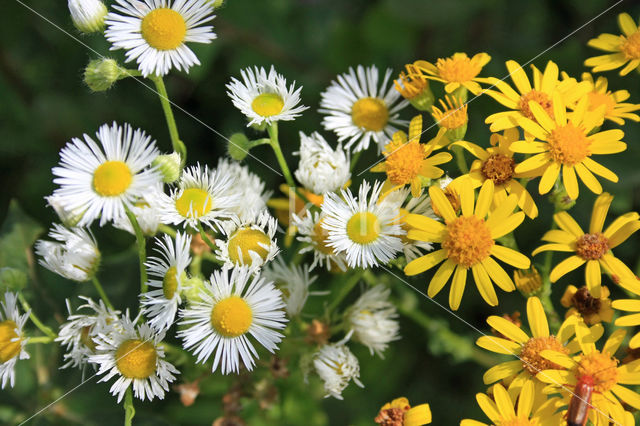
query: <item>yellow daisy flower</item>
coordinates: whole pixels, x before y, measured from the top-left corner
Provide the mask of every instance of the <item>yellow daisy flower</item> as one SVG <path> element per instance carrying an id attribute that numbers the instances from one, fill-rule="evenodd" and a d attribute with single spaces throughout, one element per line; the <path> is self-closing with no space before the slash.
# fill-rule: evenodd
<path id="1" fill-rule="evenodd" d="M 429 404 L 421 404 L 415 407 L 411 407 L 407 398 L 400 397 L 382 406 L 378 415 L 374 420 L 375 424 L 380 424 L 384 426 L 420 426 L 432 423 L 432 417 Z"/>
<path id="2" fill-rule="evenodd" d="M 504 131 L 504 135 L 493 134 L 490 140 L 492 147 L 485 149 L 475 144 L 465 141 L 456 142 L 451 146 L 460 146 L 464 148 L 477 158 L 472 164 L 468 175 L 474 188 L 480 187 L 486 180 L 492 180 L 495 186 L 493 202 L 493 206 L 498 206 L 506 199 L 509 194 L 517 195 L 518 206 L 531 218 L 537 217 L 538 211 L 536 204 L 526 188 L 519 183 L 517 179 L 530 176 L 524 173 L 515 173 L 516 163 L 513 157 L 514 153 L 509 148 L 511 144 L 519 139 L 519 132 L 515 127 Z"/>
<path id="3" fill-rule="evenodd" d="M 591 47 L 610 53 L 604 55 L 592 57 L 585 60 L 584 65 L 588 67 L 593 67 L 592 72 L 599 72 L 613 70 L 624 66 L 619 74 L 623 76 L 640 66 L 640 32 L 636 24 L 629 14 L 623 13 L 618 16 L 618 23 L 623 35 L 615 35 L 606 33 L 600 34 L 597 38 L 589 40 L 587 44 Z"/>
<path id="4" fill-rule="evenodd" d="M 561 369 L 562 367 L 547 360 L 540 355 L 543 350 L 551 349 L 568 354 L 579 352 L 580 348 L 577 342 L 571 339 L 574 335 L 574 327 L 577 321 L 577 317 L 571 317 L 564 321 L 558 331 L 557 335 L 550 335 L 548 323 L 541 301 L 536 297 L 530 297 L 527 301 L 527 318 L 531 332 L 531 338 L 527 333 L 507 319 L 497 316 L 490 316 L 486 322 L 498 333 L 505 337 L 483 336 L 476 341 L 477 345 L 485 349 L 496 353 L 517 356 L 517 360 L 503 362 L 487 370 L 483 376 L 484 384 L 490 384 L 504 380 L 509 383 L 509 393 L 514 397 L 526 383 L 531 382 L 541 383 L 534 378 L 539 371 L 550 369 Z M 599 326 L 591 331 L 599 338 L 605 330 Z"/>
<path id="5" fill-rule="evenodd" d="M 422 215 L 408 214 L 404 220 L 413 228 L 407 233 L 409 239 L 439 243 L 442 248 L 412 261 L 404 268 L 405 275 L 416 275 L 432 268 L 444 261 L 432 278 L 427 291 L 430 298 L 440 292 L 453 274 L 452 284 L 449 295 L 449 304 L 452 310 L 458 310 L 466 284 L 467 274 L 470 268 L 477 287 L 484 300 L 492 306 L 496 306 L 498 301 L 492 281 L 505 291 L 509 292 L 515 289 L 513 282 L 504 269 L 491 257 L 493 256 L 517 268 L 525 269 L 529 267 L 530 261 L 526 256 L 514 250 L 496 244 L 495 240 L 511 232 L 521 224 L 524 219 L 524 212 L 512 213 L 518 201 L 515 196 L 508 197 L 503 204 L 494 210 L 490 210 L 494 192 L 493 182 L 489 179 L 483 184 L 476 202 L 473 186 L 469 179 L 463 179 L 456 189 L 460 197 L 461 213 L 459 217 L 442 189 L 438 186 L 430 186 L 429 193 L 434 209 L 444 220 L 445 224 Z"/>
<path id="6" fill-rule="evenodd" d="M 426 74 L 424 77 L 431 80 L 438 81 L 445 84 L 445 92 L 451 93 L 463 86 L 475 95 L 479 94 L 482 89 L 478 82 L 479 81 L 478 75 L 482 69 L 492 58 L 486 53 L 479 53 L 470 58 L 464 53 L 456 53 L 449 58 L 442 58 L 438 59 L 435 65 L 426 61 L 422 60 L 414 62 L 415 66 Z"/>
<path id="7" fill-rule="evenodd" d="M 614 256 L 611 250 L 619 245 L 640 228 L 640 221 L 637 213 L 631 212 L 617 218 L 602 232 L 604 224 L 613 196 L 607 193 L 602 193 L 596 200 L 594 204 L 588 233 L 584 233 L 576 221 L 566 212 L 559 212 L 554 215 L 554 221 L 560 229 L 551 230 L 544 234 L 542 240 L 551 243 L 540 246 L 532 252 L 533 257 L 542 251 L 550 251 L 573 252 L 574 254 L 556 265 L 550 274 L 550 282 L 555 282 L 561 277 L 586 263 L 585 278 L 587 288 L 593 297 L 601 298 L 601 267 L 610 274 L 620 277 L 634 276 L 627 266 Z"/>
<path id="8" fill-rule="evenodd" d="M 410 121 L 408 141 L 406 133 L 399 131 L 393 135 L 393 140 L 386 145 L 383 152 L 385 160 L 372 168 L 371 172 L 386 172 L 387 180 L 382 191 L 386 193 L 401 188 L 407 184 L 411 184 L 411 192 L 414 197 L 420 196 L 423 179 L 435 179 L 441 177 L 445 171 L 435 166 L 449 162 L 452 158 L 451 154 L 444 152 L 438 153 L 430 157 L 438 140 L 443 137 L 443 132 L 439 132 L 437 136 L 426 144 L 421 144 L 419 140 L 422 133 L 422 115 L 417 115 Z"/>
<path id="9" fill-rule="evenodd" d="M 578 315 L 582 317 L 587 325 L 591 325 L 602 322 L 612 322 L 614 312 L 612 308 L 612 301 L 609 299 L 610 293 L 606 286 L 601 287 L 600 297 L 594 297 L 585 286 L 579 289 L 572 285 L 568 285 L 561 299 L 561 303 L 565 308 L 569 308 L 566 313 L 565 318 L 574 315 Z"/>
<path id="10" fill-rule="evenodd" d="M 624 125 L 625 118 L 636 122 L 640 121 L 640 116 L 631 112 L 640 110 L 640 105 L 624 102 L 631 96 L 627 90 L 618 90 L 612 93 L 608 88 L 608 79 L 600 75 L 595 81 L 590 73 L 582 73 L 582 81 L 588 83 L 589 91 L 587 94 L 589 101 L 588 111 L 595 110 L 603 105 L 605 106 L 605 114 L 604 118 L 613 122 L 619 125 Z M 563 72 L 563 78 L 568 78 L 567 74 Z"/>
<path id="11" fill-rule="evenodd" d="M 537 378 L 542 381 L 549 384 L 563 395 L 567 403 L 574 395 L 574 390 L 578 381 L 593 381 L 594 387 L 590 403 L 589 418 L 594 425 L 608 425 L 612 421 L 617 424 L 628 425 L 628 418 L 620 401 L 636 409 L 640 409 L 640 395 L 634 391 L 621 385 L 634 385 L 640 382 L 640 360 L 635 361 L 619 366 L 619 360 L 614 356 L 626 336 L 626 330 L 616 330 L 606 341 L 601 351 L 596 349 L 595 342 L 599 339 L 594 339 L 584 321 L 576 324 L 575 330 L 582 352 L 572 357 L 567 354 L 551 350 L 542 351 L 541 355 L 550 361 L 563 367 L 563 370 L 544 370 L 538 373 Z"/>
<path id="12" fill-rule="evenodd" d="M 628 312 L 632 314 L 622 316 L 616 319 L 615 325 L 619 327 L 634 327 L 640 325 L 640 300 L 636 299 L 620 299 L 612 302 L 612 307 L 617 310 Z M 637 295 L 640 295 L 640 281 L 634 277 L 632 278 L 620 281 L 620 285 L 629 291 Z M 632 349 L 636 349 L 640 347 L 640 330 L 631 338 L 628 345 Z"/>
<path id="13" fill-rule="evenodd" d="M 565 103 L 571 105 L 584 96 L 588 90 L 588 84 L 578 83 L 574 78 L 567 78 L 562 81 L 558 79 L 559 71 L 558 66 L 552 61 L 548 62 L 543 73 L 536 67 L 532 65 L 533 79 L 529 79 L 522 66 L 513 60 L 508 60 L 506 66 L 510 77 L 515 86 L 515 90 L 505 81 L 494 78 L 489 78 L 485 81 L 498 90 L 487 89 L 483 92 L 510 110 L 490 115 L 485 121 L 490 127 L 491 132 L 497 132 L 520 125 L 518 121 L 522 116 L 531 120 L 536 120 L 529 106 L 529 101 L 536 101 L 548 114 L 553 117 L 553 93 L 558 91 Z"/>
<path id="14" fill-rule="evenodd" d="M 528 382 L 523 388 L 517 399 L 509 395 L 502 385 L 498 384 L 494 385 L 491 389 L 494 398 L 482 393 L 475 394 L 478 404 L 485 414 L 490 420 L 492 425 L 505 426 L 533 426 L 556 425 L 562 424 L 562 413 L 555 413 L 556 409 L 557 398 L 553 398 L 545 401 L 541 404 L 536 404 L 536 393 L 532 382 Z M 487 424 L 475 420 L 465 419 L 461 421 L 460 426 L 487 426 Z"/>
<path id="15" fill-rule="evenodd" d="M 452 96 L 445 95 L 446 103 L 440 98 L 441 109 L 432 105 L 432 115 L 439 128 L 446 130 L 446 138 L 442 138 L 437 145 L 435 149 L 439 149 L 447 145 L 452 141 L 458 141 L 463 138 L 467 130 L 468 117 L 467 108 L 467 104 L 463 102 L 461 98 Z"/>
<path id="16" fill-rule="evenodd" d="M 523 117 L 517 120 L 520 126 L 540 141 L 516 141 L 509 147 L 514 153 L 535 154 L 515 167 L 516 173 L 531 173 L 541 177 L 539 184 L 539 194 L 547 194 L 554 185 L 561 171 L 563 183 L 570 198 L 575 200 L 580 193 L 576 174 L 591 191 L 597 194 L 602 193 L 602 187 L 594 175 L 598 175 L 610 181 L 617 182 L 618 178 L 614 173 L 591 158 L 592 154 L 614 154 L 626 150 L 626 144 L 620 140 L 625 135 L 621 130 L 615 129 L 589 134 L 603 121 L 603 107 L 593 111 L 588 111 L 588 98 L 584 97 L 579 101 L 574 111 L 567 113 L 565 104 L 558 92 L 553 95 L 553 116 L 544 110 L 537 102 L 531 101 L 529 105 L 536 121 Z"/>
<path id="17" fill-rule="evenodd" d="M 405 64 L 406 73 L 401 71 L 397 80 L 394 80 L 394 86 L 397 91 L 416 108 L 421 111 L 425 111 L 429 109 L 433 103 L 434 97 L 430 89 L 428 80 L 424 78 L 421 71 L 417 68 L 415 64 Z"/>

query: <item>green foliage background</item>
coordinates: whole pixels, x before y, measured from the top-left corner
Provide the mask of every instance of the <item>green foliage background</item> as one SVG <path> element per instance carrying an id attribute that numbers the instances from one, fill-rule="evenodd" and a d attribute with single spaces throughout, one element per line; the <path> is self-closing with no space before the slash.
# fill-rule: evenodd
<path id="1" fill-rule="evenodd" d="M 281 126 L 281 142 L 289 159 L 298 146 L 297 132 L 321 130 L 317 107 L 321 93 L 335 75 L 359 64 L 393 68 L 395 75 L 405 63 L 418 59 L 431 60 L 460 51 L 472 54 L 485 51 L 493 58 L 482 75 L 505 76 L 504 60 L 514 59 L 524 64 L 614 3 L 610 1 L 416 0 L 228 0 L 213 23 L 219 38 L 209 45 L 193 47 L 202 63 L 188 75 L 174 72 L 166 80 L 171 99 L 207 126 L 176 110 L 178 126 L 189 151 L 189 161 L 215 165 L 227 146 L 223 137 L 245 128 L 245 121 L 226 96 L 224 84 L 242 68 L 253 65 L 274 66 L 289 79 L 303 85 L 303 103 L 312 107 L 300 120 Z M 0 267 L 12 266 L 29 273 L 26 294 L 37 314 L 55 328 L 66 315 L 64 300 L 79 294 L 94 295 L 91 286 L 72 284 L 34 264 L 27 247 L 56 219 L 42 198 L 53 191 L 51 169 L 58 161 L 58 151 L 73 137 L 93 133 L 104 122 L 128 122 L 153 134 L 162 150 L 170 150 L 169 137 L 156 94 L 133 79 L 122 81 L 107 93 L 93 94 L 81 83 L 84 66 L 99 53 L 107 54 L 109 46 L 101 36 L 80 36 L 71 24 L 65 1 L 23 1 L 43 16 L 39 17 L 16 1 L 7 0 L 0 21 L 0 217 L 4 223 L 0 241 Z M 403 394 L 415 403 L 430 402 L 436 425 L 453 425 L 463 417 L 485 419 L 475 402 L 474 394 L 485 390 L 481 378 L 486 366 L 499 360 L 473 347 L 479 333 L 392 277 L 385 277 L 401 307 L 401 340 L 392 344 L 384 359 L 370 356 L 366 348 L 351 345 L 360 361 L 364 390 L 351 385 L 344 394 L 345 400 L 322 399 L 322 388 L 316 380 L 306 387 L 296 365 L 290 378 L 278 382 L 280 400 L 267 412 L 261 411 L 254 400 L 245 398 L 243 416 L 249 424 L 370 425 L 381 404 Z M 30 345 L 31 360 L 18 363 L 16 389 L 0 391 L 0 424 L 14 424 L 80 384 L 83 372 L 58 369 L 62 354 L 52 345 Z M 203 380 L 201 394 L 193 407 L 183 408 L 175 391 L 163 401 L 136 404 L 135 424 L 209 424 L 222 413 L 220 398 L 233 380 L 218 373 Z M 91 380 L 29 423 L 35 425 L 62 424 L 121 424 L 124 412 L 108 392 L 109 385 Z M 95 230 L 104 258 L 100 279 L 117 306 L 136 309 L 137 263 L 131 235 L 109 228 Z M 586 41 L 602 32 L 617 33 L 616 14 L 626 11 L 637 17 L 640 10 L 639 2 L 626 1 L 533 61 L 541 69 L 549 59 L 577 78 L 583 70 L 582 61 L 597 52 L 586 47 Z M 605 189 L 616 195 L 611 215 L 640 209 L 640 149 L 638 124 L 629 121 L 624 128 L 629 151 L 602 161 L 620 176 L 619 184 L 605 184 Z M 469 285 L 458 315 L 473 326 L 487 333 L 486 316 L 525 309 L 521 295 L 499 293 L 501 305 L 493 310 L 482 301 L 474 287 Z M 478 99 L 469 104 L 470 124 L 466 139 L 487 146 L 489 133 L 483 118 L 500 109 L 492 100 Z M 526 221 L 516 234 L 522 250 L 529 254 L 551 222 L 551 208 L 538 196 L 541 216 L 536 222 Z M 640 102 L 640 75 L 633 73 L 622 79 L 612 72 L 606 73 L 612 89 L 626 88 L 632 93 L 631 102 Z M 585 224 L 595 197 L 582 186 L 579 202 L 570 213 Z M 615 252 L 637 271 L 639 241 L 635 236 Z M 248 158 L 249 165 L 275 190 L 282 181 L 265 167 Z M 581 270 L 556 284 L 554 301 L 558 302 L 566 283 L 581 283 Z M 266 146 L 251 152 L 273 166 L 278 165 Z M 305 348 L 303 343 L 288 343 L 283 350 L 294 355 Z M 322 280 L 317 289 L 337 289 L 339 279 Z M 425 291 L 427 277 L 421 275 L 410 282 Z M 373 162 L 376 153 L 372 149 L 360 161 L 360 166 Z M 322 301 L 314 300 L 309 312 L 319 312 Z M 446 305 L 448 289 L 435 299 Z M 122 61 L 121 51 L 108 54 Z"/>

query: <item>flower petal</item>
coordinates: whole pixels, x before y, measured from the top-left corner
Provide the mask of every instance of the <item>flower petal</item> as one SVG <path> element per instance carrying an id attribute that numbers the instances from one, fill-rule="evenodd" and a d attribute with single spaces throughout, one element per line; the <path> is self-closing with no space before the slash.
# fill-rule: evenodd
<path id="1" fill-rule="evenodd" d="M 433 205 L 445 220 L 447 223 L 456 219 L 456 215 L 450 203 L 444 193 L 442 189 L 438 186 L 432 185 L 434 186 L 429 187 L 429 195 L 431 199 Z"/>
<path id="2" fill-rule="evenodd" d="M 452 310 L 456 310 L 459 308 L 466 284 L 467 273 L 467 269 L 459 266 L 455 270 L 449 295 L 449 305 Z"/>
<path id="3" fill-rule="evenodd" d="M 522 269 L 526 269 L 530 267 L 530 262 L 529 258 L 522 254 L 512 249 L 498 245 L 494 245 L 491 249 L 491 254 L 504 262 L 509 264 L 517 268 Z"/>
<path id="4" fill-rule="evenodd" d="M 427 254 L 416 259 L 408 263 L 404 269 L 405 274 L 408 276 L 416 275 L 432 268 L 440 263 L 447 258 L 447 250 L 441 249 L 434 252 Z"/>
<path id="5" fill-rule="evenodd" d="M 431 280 L 427 292 L 428 296 L 432 298 L 440 292 L 447 282 L 451 276 L 456 266 L 454 262 L 448 259 L 438 269 Z"/>
<path id="6" fill-rule="evenodd" d="M 581 266 L 581 265 L 585 263 L 585 260 L 577 256 L 573 255 L 559 263 L 550 273 L 550 278 L 551 282 L 556 282 L 559 278 Z"/>
<path id="7" fill-rule="evenodd" d="M 482 336 L 476 340 L 476 344 L 482 348 L 496 353 L 510 355 L 519 355 L 521 350 L 521 344 L 503 338 L 492 336 Z M 491 383 L 493 382 L 486 382 L 485 380 L 485 384 Z"/>
<path id="8" fill-rule="evenodd" d="M 515 286 L 511 278 L 497 262 L 490 257 L 486 257 L 488 258 L 483 259 L 481 263 L 485 268 L 491 278 L 496 285 L 506 292 L 510 292 L 515 290 Z"/>
<path id="9" fill-rule="evenodd" d="M 605 192 L 600 195 L 596 200 L 593 207 L 592 212 L 589 230 L 589 233 L 593 233 L 602 232 L 603 226 L 605 220 L 611 203 L 614 197 L 609 194 Z"/>
<path id="10" fill-rule="evenodd" d="M 472 274 L 478 290 L 483 299 L 491 306 L 498 306 L 498 299 L 492 282 L 491 281 L 487 272 L 481 264 L 477 264 L 472 266 Z"/>
<path id="11" fill-rule="evenodd" d="M 554 214 L 554 220 L 559 227 L 563 230 L 572 234 L 577 238 L 585 234 L 577 223 L 567 212 L 564 211 Z"/>
<path id="12" fill-rule="evenodd" d="M 536 297 L 530 297 L 527 301 L 527 316 L 529 324 L 533 337 L 549 337 L 549 329 L 547 319 L 541 301 Z"/>
<path id="13" fill-rule="evenodd" d="M 496 330 L 503 335 L 512 340 L 518 343 L 523 344 L 529 340 L 529 336 L 520 328 L 512 322 L 504 318 L 497 316 L 493 315 L 487 318 L 487 323 Z"/>

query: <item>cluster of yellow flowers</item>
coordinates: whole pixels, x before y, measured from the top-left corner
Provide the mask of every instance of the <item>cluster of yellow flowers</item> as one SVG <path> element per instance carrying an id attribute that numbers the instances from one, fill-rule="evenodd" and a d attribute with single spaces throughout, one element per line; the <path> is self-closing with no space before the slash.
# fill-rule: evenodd
<path id="1" fill-rule="evenodd" d="M 480 295 L 491 306 L 499 305 L 494 285 L 509 293 L 517 288 L 527 299 L 526 309 L 530 335 L 513 316 L 491 316 L 486 320 L 494 335 L 479 337 L 477 345 L 489 351 L 517 357 L 490 368 L 483 377 L 489 393 L 477 394 L 477 402 L 494 425 L 531 425 L 586 424 L 588 418 L 594 425 L 635 424 L 630 409 L 640 409 L 640 394 L 624 385 L 640 384 L 639 333 L 627 341 L 625 328 L 616 328 L 599 350 L 597 342 L 605 332 L 602 322 L 612 323 L 616 310 L 633 313 L 615 319 L 615 327 L 640 326 L 640 281 L 633 271 L 613 254 L 613 250 L 640 229 L 640 216 L 635 212 L 623 214 L 603 229 L 613 197 L 604 191 L 596 176 L 617 183 L 618 176 L 593 158 L 625 151 L 624 132 L 618 128 L 601 129 L 606 120 L 620 127 L 628 120 L 639 121 L 639 105 L 624 102 L 630 97 L 626 90 L 610 91 L 606 78 L 583 73 L 579 81 L 561 70 L 550 60 L 543 71 L 531 65 L 531 76 L 514 60 L 505 62 L 512 85 L 499 78 L 478 76 L 491 57 L 483 52 L 470 58 L 465 52 L 438 59 L 435 64 L 420 60 L 408 65 L 396 82 L 396 88 L 418 111 L 430 111 L 440 129 L 436 138 L 421 146 L 422 122 L 416 118 L 411 123 L 408 142 L 404 132 L 396 133 L 384 152 L 384 161 L 373 170 L 387 172 L 389 193 L 410 183 L 414 197 L 427 185 L 433 209 L 440 220 L 417 214 L 404 215 L 408 239 L 440 244 L 440 248 L 409 262 L 404 269 L 406 275 L 420 274 L 439 265 L 429 282 L 427 296 L 434 297 L 452 279 L 448 303 L 454 311 L 460 306 L 469 269 Z M 640 67 L 640 31 L 626 12 L 618 17 L 623 35 L 602 34 L 588 45 L 611 53 L 584 61 L 595 73 L 622 67 L 621 76 Z M 548 253 L 538 271 L 527 256 L 519 251 L 512 233 L 527 217 L 533 221 L 540 212 L 526 186 L 536 178 L 539 195 L 549 194 L 555 209 L 552 228 L 541 237 L 544 243 L 530 254 Z M 468 91 L 477 96 L 489 96 L 506 109 L 488 116 L 485 121 L 493 132 L 487 146 L 464 140 L 468 118 Z M 565 321 L 560 324 L 549 296 L 554 282 L 585 264 L 585 287 L 567 286 L 560 303 L 567 309 Z M 587 233 L 567 211 L 579 200 L 579 181 L 597 195 Z M 445 148 L 453 152 L 462 175 L 449 182 L 429 182 L 442 176 L 444 172 L 435 166 L 453 159 L 447 152 L 433 152 Z M 603 274 L 634 298 L 611 301 L 609 289 L 601 284 Z M 429 81 L 443 83 L 446 94 L 441 108 L 435 107 Z M 553 266 L 551 251 L 567 252 L 570 256 Z M 516 267 L 513 280 L 493 258 Z M 628 345 L 628 356 L 621 362 L 615 355 L 623 344 Z M 382 407 L 378 420 L 399 404 L 395 401 Z M 475 157 L 470 167 L 466 166 L 463 149 Z M 474 420 L 462 420 L 461 425 L 482 425 Z M 414 424 L 405 422 L 380 424 Z"/>

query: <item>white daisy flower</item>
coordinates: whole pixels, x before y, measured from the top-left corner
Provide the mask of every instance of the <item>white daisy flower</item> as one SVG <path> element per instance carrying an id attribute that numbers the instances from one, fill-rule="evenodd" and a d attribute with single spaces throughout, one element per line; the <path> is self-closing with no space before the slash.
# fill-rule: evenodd
<path id="1" fill-rule="evenodd" d="M 186 269 L 192 260 L 189 254 L 191 239 L 190 235 L 178 232 L 174 242 L 170 236 L 165 234 L 162 238 L 156 238 L 158 246 L 155 251 L 161 256 L 157 257 L 150 257 L 145 264 L 150 278 L 148 285 L 154 289 L 140 295 L 144 315 L 148 318 L 149 325 L 157 331 L 165 331 L 173 324 L 178 307 L 182 300 L 180 295 L 186 288 L 185 284 L 187 279 Z"/>
<path id="2" fill-rule="evenodd" d="M 92 311 L 89 313 L 79 313 L 73 314 L 70 304 L 68 300 L 66 302 L 69 315 L 66 322 L 59 328 L 58 337 L 54 340 L 66 347 L 66 352 L 63 357 L 65 364 L 60 368 L 76 367 L 80 367 L 84 365 L 88 362 L 90 356 L 95 354 L 96 346 L 96 339 L 100 333 L 107 334 L 119 324 L 119 319 L 120 311 L 111 309 L 106 306 L 101 299 L 97 303 L 90 298 L 82 296 L 78 297 L 86 302 L 86 303 L 78 307 L 76 311 L 87 310 Z"/>
<path id="3" fill-rule="evenodd" d="M 215 271 L 200 293 L 201 301 L 190 303 L 187 308 L 179 310 L 182 320 L 179 324 L 185 327 L 177 333 L 184 341 L 183 346 L 197 357 L 198 363 L 207 361 L 214 353 L 212 372 L 220 366 L 222 373 L 239 372 L 240 360 L 246 369 L 252 370 L 258 355 L 249 338 L 249 334 L 270 352 L 274 353 L 283 335 L 275 330 L 284 329 L 286 321 L 282 294 L 273 284 L 256 275 L 252 278 L 248 268 L 242 267 L 231 269 L 223 267 L 223 270 Z"/>
<path id="4" fill-rule="evenodd" d="M 328 232 L 323 226 L 323 215 L 318 212 L 313 212 L 309 211 L 304 213 L 302 217 L 292 214 L 293 224 L 297 229 L 298 233 L 297 240 L 308 244 L 299 251 L 302 254 L 313 250 L 314 259 L 309 269 L 312 270 L 318 265 L 325 266 L 328 271 L 335 270 L 336 267 L 345 272 L 347 268 L 345 253 L 337 253 L 335 249 L 329 245 L 328 236 Z"/>
<path id="5" fill-rule="evenodd" d="M 366 268 L 387 262 L 395 257 L 397 252 L 403 249 L 401 237 L 406 234 L 398 222 L 399 210 L 398 205 L 385 200 L 379 201 L 380 192 L 382 184 L 377 181 L 369 198 L 370 184 L 364 180 L 360 187 L 358 198 L 354 197 L 349 189 L 341 191 L 342 197 L 335 193 L 326 194 L 322 208 L 322 212 L 325 216 L 322 221 L 322 227 L 328 231 L 328 245 L 340 253 L 345 251 L 347 260 L 349 266 Z"/>
<path id="6" fill-rule="evenodd" d="M 112 12 L 106 16 L 107 29 L 104 35 L 113 45 L 111 50 L 126 49 L 127 62 L 135 59 L 144 78 L 151 74 L 162 76 L 166 74 L 173 68 L 187 72 L 191 66 L 201 64 L 195 54 L 186 44 L 187 42 L 202 43 L 209 43 L 217 37 L 212 26 L 202 26 L 214 18 L 212 5 L 210 0 L 117 0 L 113 7 L 120 13 Z"/>
<path id="7" fill-rule="evenodd" d="M 319 112 L 327 114 L 323 120 L 324 128 L 335 132 L 340 141 L 348 140 L 344 148 L 348 149 L 354 146 L 353 153 L 368 149 L 371 139 L 378 144 L 378 152 L 382 149 L 384 144 L 399 129 L 394 126 L 406 126 L 409 122 L 398 119 L 398 112 L 410 103 L 406 100 L 396 103 L 401 97 L 400 93 L 389 83 L 392 72 L 391 68 L 386 70 L 382 84 L 378 87 L 379 73 L 377 67 L 373 66 L 366 69 L 360 65 L 355 69 L 350 68 L 348 73 L 340 75 L 331 84 L 322 95 Z"/>
<path id="8" fill-rule="evenodd" d="M 220 174 L 224 176 L 230 176 L 234 181 L 234 186 L 240 193 L 239 197 L 242 201 L 232 211 L 237 214 L 238 218 L 242 221 L 253 221 L 267 207 L 266 203 L 271 195 L 272 191 L 265 191 L 265 183 L 255 174 L 249 171 L 248 167 L 237 162 L 220 157 L 218 164 L 217 169 Z"/>
<path id="9" fill-rule="evenodd" d="M 399 220 L 403 230 L 408 233 L 410 227 L 403 219 L 409 214 L 416 214 L 425 216 L 439 221 L 442 219 L 435 214 L 432 207 L 430 198 L 426 192 L 421 193 L 418 197 L 410 196 L 411 189 L 407 187 L 391 192 L 385 199 L 385 200 L 391 203 L 397 203 L 400 210 L 400 215 Z M 433 251 L 433 245 L 428 242 L 409 239 L 405 234 L 401 237 L 403 244 L 403 253 L 408 263 L 416 258 L 424 255 L 424 252 Z"/>
<path id="10" fill-rule="evenodd" d="M 265 210 L 253 221 L 244 221 L 236 220 L 225 222 L 224 229 L 225 239 L 216 239 L 215 243 L 218 248 L 215 253 L 218 259 L 224 262 L 226 267 L 241 266 L 249 266 L 253 272 L 258 271 L 262 266 L 275 258 L 279 251 L 275 235 L 278 221 Z"/>
<path id="11" fill-rule="evenodd" d="M 342 148 L 341 143 L 334 151 L 326 141 L 319 133 L 315 132 L 308 136 L 301 132 L 300 133 L 301 144 L 299 153 L 300 157 L 298 168 L 295 172 L 295 176 L 304 187 L 314 193 L 319 195 L 335 191 L 345 186 L 351 177 L 349 155 Z"/>
<path id="12" fill-rule="evenodd" d="M 107 9 L 104 3 L 99 0 L 68 0 L 68 5 L 72 21 L 75 27 L 79 30 L 85 33 L 92 33 L 102 31 L 107 13 Z"/>
<path id="13" fill-rule="evenodd" d="M 154 188 L 150 188 L 148 192 L 131 206 L 131 211 L 135 216 L 139 226 L 145 236 L 153 236 L 157 233 L 161 220 L 161 214 L 158 203 L 158 200 L 163 193 L 161 183 Z M 113 221 L 113 227 L 120 229 L 135 235 L 135 231 L 128 217 L 124 217 Z"/>
<path id="14" fill-rule="evenodd" d="M 142 400 L 152 400 L 156 397 L 163 399 L 165 394 L 169 389 L 169 383 L 173 382 L 179 372 L 173 365 L 164 359 L 165 355 L 161 342 L 164 337 L 164 331 L 157 334 L 146 324 L 135 326 L 136 320 L 131 321 L 127 314 L 119 320 L 123 331 L 106 334 L 102 333 L 96 338 L 96 354 L 90 356 L 89 361 L 99 365 L 97 375 L 104 375 L 99 382 L 105 382 L 116 376 L 118 377 L 110 389 L 110 393 L 118 398 L 119 404 L 127 390 L 132 384 L 134 396 Z"/>
<path id="15" fill-rule="evenodd" d="M 58 224 L 54 224 L 48 235 L 59 242 L 38 240 L 35 245 L 35 253 L 42 258 L 38 262 L 44 267 L 68 279 L 80 282 L 88 281 L 96 272 L 100 263 L 100 254 L 93 236 L 86 228 L 66 228 Z"/>
<path id="16" fill-rule="evenodd" d="M 99 216 L 101 226 L 110 221 L 125 217 L 125 206 L 131 208 L 136 200 L 161 180 L 160 174 L 154 169 L 149 168 L 153 159 L 159 154 L 154 141 L 140 129 L 134 131 L 127 123 L 122 127 L 115 123 L 110 127 L 106 124 L 100 127 L 96 134 L 102 148 L 88 135 L 84 134 L 84 142 L 76 137 L 61 150 L 60 167 L 55 167 L 51 170 L 56 177 L 53 182 L 60 185 L 54 192 L 64 209 L 71 212 L 82 211 L 82 216 L 78 222 L 78 226 L 90 225 Z"/>
<path id="17" fill-rule="evenodd" d="M 322 346 L 319 351 L 314 354 L 313 359 L 313 365 L 315 370 L 319 377 L 323 380 L 326 393 L 326 398 L 330 396 L 342 400 L 342 392 L 352 379 L 360 388 L 365 386 L 359 381 L 360 369 L 358 360 L 344 343 L 336 343 Z"/>
<path id="18" fill-rule="evenodd" d="M 29 312 L 20 315 L 17 303 L 17 294 L 9 292 L 4 293 L 4 300 L 0 304 L 1 308 L 0 313 L 0 378 L 3 390 L 9 382 L 10 387 L 14 387 L 15 381 L 15 366 L 18 360 L 30 358 L 24 347 L 29 339 L 23 334 L 23 328 L 29 316 Z"/>
<path id="19" fill-rule="evenodd" d="M 285 77 L 276 72 L 273 65 L 268 74 L 264 68 L 249 68 L 240 71 L 243 82 L 233 77 L 226 86 L 228 95 L 236 108 L 240 110 L 249 120 L 248 126 L 253 125 L 271 124 L 278 121 L 290 121 L 301 115 L 308 107 L 302 105 L 298 106 L 301 101 L 300 97 L 301 87 L 295 88 L 295 82 L 288 87 Z"/>
<path id="20" fill-rule="evenodd" d="M 177 225 L 182 223 L 184 227 L 189 226 L 197 230 L 199 222 L 213 228 L 219 227 L 222 221 L 237 217 L 233 211 L 241 201 L 239 194 L 234 186 L 234 181 L 231 176 L 227 176 L 216 170 L 211 170 L 206 166 L 202 167 L 199 165 L 185 168 L 176 188 L 171 191 L 170 195 L 160 194 L 158 200 L 162 223 Z"/>
<path id="21" fill-rule="evenodd" d="M 389 301 L 390 289 L 382 285 L 378 285 L 363 293 L 348 310 L 346 315 L 350 329 L 353 333 L 353 339 L 368 347 L 372 355 L 374 352 L 382 357 L 389 343 L 400 338 L 399 333 L 399 324 L 396 319 L 398 316 L 395 306 Z"/>
<path id="22" fill-rule="evenodd" d="M 281 257 L 280 257 L 266 267 L 262 275 L 269 281 L 273 281 L 278 288 L 282 291 L 287 313 L 290 317 L 299 315 L 303 308 L 309 295 L 320 294 L 325 292 L 309 292 L 309 288 L 316 280 L 318 276 L 310 276 L 308 265 L 287 265 Z"/>

